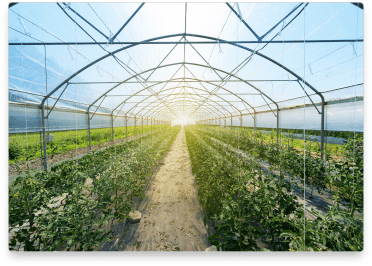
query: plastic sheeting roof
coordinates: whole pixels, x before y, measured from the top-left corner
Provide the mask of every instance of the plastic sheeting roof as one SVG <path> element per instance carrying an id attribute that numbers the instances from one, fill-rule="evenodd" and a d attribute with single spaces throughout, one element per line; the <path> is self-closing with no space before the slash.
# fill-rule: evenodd
<path id="1" fill-rule="evenodd" d="M 48 100 L 48 105 L 53 105 L 60 96 L 56 106 L 94 111 L 107 110 L 135 115 L 139 117 L 154 117 L 166 120 L 198 120 L 250 113 L 304 104 L 319 103 L 322 92 L 326 101 L 363 95 L 363 89 L 351 89 L 358 84 L 363 84 L 363 9 L 350 3 L 144 3 L 20 3 L 9 8 L 9 100 L 17 102 L 33 102 L 40 103 L 43 97 L 57 89 Z"/>

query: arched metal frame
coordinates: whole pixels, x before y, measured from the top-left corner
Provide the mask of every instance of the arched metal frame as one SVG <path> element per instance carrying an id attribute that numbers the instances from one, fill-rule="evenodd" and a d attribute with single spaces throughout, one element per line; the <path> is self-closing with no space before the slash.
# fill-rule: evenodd
<path id="1" fill-rule="evenodd" d="M 147 105 L 142 107 L 136 114 L 138 114 L 138 116 L 140 112 L 151 105 L 156 103 L 157 104 L 156 106 L 160 105 L 162 103 L 157 103 L 157 101 L 153 101 L 155 102 L 150 103 Z M 138 107 L 136 106 L 141 103 L 145 100 L 147 99 L 145 99 L 143 100 L 142 101 L 138 103 L 129 110 L 128 111 L 128 112 L 133 109 Z M 146 114 L 153 110 L 155 107 L 151 107 L 153 108 L 151 109 L 147 111 L 142 115 L 140 116 L 144 116 L 144 118 Z M 217 104 L 222 108 L 228 112 L 228 110 L 227 110 L 221 105 L 216 102 L 215 103 Z M 213 110 L 219 112 L 222 114 L 225 114 L 223 113 L 219 110 Z M 155 112 L 161 109 L 156 109 L 158 110 L 154 110 Z M 209 105 L 207 109 L 210 110 Z M 175 95 L 173 96 L 178 96 L 179 95 Z M 151 97 L 153 96 L 150 96 L 147 98 Z M 163 96 L 166 97 L 168 96 Z M 170 95 L 172 96 L 174 95 Z M 201 95 L 200 97 L 202 97 Z M 212 102 L 214 102 L 213 100 Z M 172 100 L 173 102 L 173 99 Z"/>
<path id="2" fill-rule="evenodd" d="M 89 139 L 89 143 L 91 143 L 90 139 L 90 108 L 102 98 L 102 102 L 107 95 L 107 94 L 118 87 L 126 82 L 130 81 L 132 79 L 142 75 L 143 74 L 161 68 L 173 66 L 178 65 L 190 65 L 202 67 L 212 69 L 217 73 L 217 71 L 221 72 L 225 74 L 230 77 L 233 77 L 246 84 L 254 89 L 259 92 L 274 104 L 276 105 L 277 113 L 276 115 L 277 119 L 277 143 L 279 143 L 279 108 L 278 104 L 267 95 L 257 88 L 248 82 L 235 75 L 223 70 L 219 69 L 213 67 L 200 64 L 185 62 L 177 62 L 179 63 L 174 63 L 166 65 L 156 67 L 156 68 L 149 69 L 137 74 L 130 77 L 123 81 L 118 83 L 104 93 L 93 102 L 88 108 L 88 125 Z M 220 86 L 210 82 L 206 82 L 208 83 L 216 87 L 216 88 L 223 89 L 236 96 L 245 103 L 251 107 L 254 111 L 255 115 L 254 120 L 256 116 L 256 110 L 251 105 L 241 98 L 232 92 Z M 163 82 L 160 82 L 153 85 L 151 85 L 141 90 L 142 91 Z M 115 110 L 126 101 L 124 101 L 114 108 Z M 168 83 L 170 80 L 164 82 Z M 237 111 L 241 113 L 240 110 Z M 158 93 L 162 91 L 160 90 Z M 231 117 L 232 120 L 232 114 Z"/>
<path id="3" fill-rule="evenodd" d="M 225 88 L 217 85 L 211 82 L 198 79 L 187 78 L 187 80 L 190 80 L 197 81 L 201 83 L 207 83 L 217 87 L 228 92 L 229 93 L 233 96 L 237 97 L 238 99 L 242 101 L 243 105 L 244 103 L 246 104 L 255 111 L 254 107 L 253 107 L 243 99 L 236 94 Z M 180 86 L 176 88 L 188 87 L 194 89 L 201 90 L 211 95 L 219 98 L 227 102 L 231 105 L 230 102 L 225 99 L 221 97 L 217 94 L 213 94 L 209 91 L 206 89 L 203 90 L 199 88 L 193 87 L 192 86 L 188 84 L 190 86 Z M 168 82 L 168 81 L 164 81 L 162 82 L 156 83 L 156 85 L 164 82 Z M 166 89 L 166 90 L 160 91 L 158 92 L 163 92 L 168 90 L 170 89 Z M 134 97 L 137 94 L 133 94 Z M 200 95 L 196 94 L 194 95 L 198 96 Z M 173 81 L 174 80 L 169 80 L 169 81 Z M 154 96 L 150 96 L 148 97 L 152 97 Z M 184 82 L 188 83 L 187 81 Z M 170 94 L 168 95 L 173 95 L 171 94 Z M 123 101 L 124 102 L 127 100 Z M 142 89 L 141 91 L 143 91 Z M 130 97 L 132 97 L 131 95 Z"/>
<path id="4" fill-rule="evenodd" d="M 212 93 L 207 90 L 205 90 L 198 88 L 190 86 L 178 86 L 180 87 L 175 87 L 169 88 L 161 91 L 159 92 L 163 92 L 176 88 L 185 88 L 183 87 L 191 88 L 194 90 L 200 90 L 208 93 L 221 99 L 227 103 L 232 107 L 235 108 L 230 102 L 216 94 L 213 95 Z M 146 90 L 146 88 L 139 91 L 128 98 L 118 105 L 113 111 L 117 109 L 118 107 L 119 106 L 123 104 L 132 97 L 136 96 L 140 96 L 141 95 L 136 95 L 139 93 L 145 90 Z M 244 103 L 245 101 L 235 94 L 224 88 L 221 88 L 227 91 L 232 95 L 238 97 Z M 139 102 L 140 103 L 145 100 L 146 100 L 151 97 L 154 97 L 151 95 Z M 165 97 L 173 96 L 175 94 L 169 94 Z M 222 108 L 228 112 L 230 112 L 227 110 L 221 105 Z M 157 85 L 164 82 L 159 82 L 155 84 Z M 201 97 L 200 95 L 196 94 L 195 94 L 196 96 Z M 240 113 L 240 110 L 236 108 L 238 112 L 239 111 Z M 209 83 L 214 85 L 214 84 L 209 82 Z M 135 113 L 138 114 L 139 114 L 139 112 Z M 249 105 L 248 102 L 247 104 Z M 165 82 L 167 81 L 163 81 Z"/>
<path id="5" fill-rule="evenodd" d="M 69 81 L 85 70 L 93 66 L 102 60 L 111 56 L 113 56 L 117 53 L 141 44 L 148 44 L 154 41 L 169 38 L 182 36 L 194 37 L 216 41 L 221 44 L 229 44 L 241 49 L 246 50 L 263 58 L 278 66 L 295 77 L 319 96 L 322 102 L 321 115 L 321 155 L 323 158 L 324 142 L 324 109 L 325 101 L 323 95 L 297 74 L 273 59 L 261 53 L 244 46 L 240 45 L 237 43 L 226 41 L 221 39 L 203 35 L 184 33 L 175 34 L 158 37 L 146 40 L 142 42 L 125 46 L 107 54 L 86 65 L 66 79 L 47 95 L 43 99 L 41 103 L 41 109 L 43 137 L 44 163 L 45 170 L 47 170 L 47 152 L 45 132 L 45 117 L 44 115 L 45 109 L 44 105 L 46 100 L 64 85 L 69 83 Z M 154 71 L 160 68 L 181 64 L 185 66 L 189 64 L 212 69 L 214 72 L 219 71 L 231 77 L 231 76 L 250 86 L 259 92 L 277 106 L 277 136 L 279 137 L 279 105 L 264 93 L 254 86 L 246 81 L 230 73 L 213 67 L 208 64 L 208 66 L 192 63 L 182 62 L 180 63 L 169 64 L 164 66 L 159 66 L 134 75 L 119 84 L 119 85 L 133 78 L 136 78 L 142 74 L 149 71 Z M 114 86 L 90 105 L 88 109 L 88 120 L 89 136 L 90 134 L 90 125 L 89 110 L 95 103 L 109 92 L 118 86 Z M 256 118 L 256 112 L 254 112 L 254 118 Z M 213 84 L 215 86 L 219 85 Z M 302 88 L 304 91 L 304 86 Z"/>
<path id="6" fill-rule="evenodd" d="M 153 85 L 152 85 L 140 90 L 127 98 L 127 99 L 122 102 L 116 107 L 114 108 L 112 112 L 114 112 L 120 106 L 133 97 L 138 96 L 142 96 L 138 94 L 146 90 L 150 87 L 155 86 L 161 84 L 165 82 L 173 81 L 175 80 L 167 80 L 169 81 L 164 81 L 156 83 Z M 186 87 L 184 86 L 178 86 L 174 87 L 159 91 L 158 93 L 162 92 L 175 88 Z M 149 96 L 143 100 L 145 100 L 151 97 L 155 97 L 152 95 Z M 211 93 L 207 90 L 202 90 L 208 93 Z M 224 88 L 223 89 L 225 90 L 230 93 L 232 93 Z M 193 87 L 194 89 L 198 89 L 201 90 L 201 89 Z M 220 98 L 226 101 L 226 100 L 218 96 Z M 239 97 L 243 102 L 244 100 Z M 207 82 L 209 83 L 214 85 L 213 83 Z M 167 95 L 169 96 L 173 95 L 171 94 Z M 197 96 L 200 96 L 196 94 L 194 94 Z M 233 93 L 232 95 L 234 95 Z M 217 96 L 216 94 L 215 96 Z"/>

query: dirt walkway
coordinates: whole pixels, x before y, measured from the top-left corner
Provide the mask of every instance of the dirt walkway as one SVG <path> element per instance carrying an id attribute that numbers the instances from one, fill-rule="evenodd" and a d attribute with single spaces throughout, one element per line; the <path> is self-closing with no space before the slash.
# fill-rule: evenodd
<path id="1" fill-rule="evenodd" d="M 184 129 L 181 130 L 171 148 L 164 161 L 164 165 L 158 171 L 151 184 L 147 193 L 147 199 L 143 200 L 138 209 L 142 214 L 142 220 L 138 223 L 129 225 L 125 234 L 118 245 L 118 251 L 203 251 L 208 247 L 207 232 L 206 228 L 203 224 L 203 211 L 198 201 L 190 164 L 189 154 L 187 149 Z"/>

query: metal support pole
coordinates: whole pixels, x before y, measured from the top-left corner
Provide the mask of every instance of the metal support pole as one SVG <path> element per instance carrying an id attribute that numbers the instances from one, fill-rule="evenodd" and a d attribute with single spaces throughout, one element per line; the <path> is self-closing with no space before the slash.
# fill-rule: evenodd
<path id="1" fill-rule="evenodd" d="M 42 101 L 41 105 L 42 125 L 43 142 L 44 158 L 44 168 L 46 172 L 47 170 L 47 153 L 46 136 L 45 138 L 46 132 L 45 127 L 44 106 L 44 101 Z"/>
<path id="2" fill-rule="evenodd" d="M 113 113 L 111 115 L 111 127 L 112 135 L 111 133 L 112 137 L 112 142 L 114 145 L 114 126 Z"/>
<path id="3" fill-rule="evenodd" d="M 127 134 L 127 130 L 128 118 L 126 113 L 125 118 L 125 129 L 126 141 L 128 141 Z"/>
<path id="4" fill-rule="evenodd" d="M 254 140 L 256 137 L 256 111 L 254 114 Z"/>
<path id="5" fill-rule="evenodd" d="M 321 158 L 324 159 L 324 134 L 325 118 L 325 104 L 323 96 L 322 98 L 322 102 L 321 125 Z"/>
<path id="6" fill-rule="evenodd" d="M 42 135 L 42 131 L 39 132 L 40 134 L 39 133 L 40 137 L 40 148 L 41 150 L 40 149 L 41 153 L 41 158 L 43 155 L 43 146 Z"/>
<path id="7" fill-rule="evenodd" d="M 88 121 L 88 131 L 89 147 L 90 152 L 92 148 L 91 145 L 91 130 L 90 125 L 91 127 L 90 122 L 90 117 L 89 108 L 88 111 L 87 117 Z"/>
<path id="8" fill-rule="evenodd" d="M 141 118 L 142 126 L 142 137 L 143 135 L 143 117 Z"/>
<path id="9" fill-rule="evenodd" d="M 279 109 L 277 109 L 277 146 L 279 146 Z"/>
<path id="10" fill-rule="evenodd" d="M 135 137 L 137 134 L 136 125 L 137 119 L 135 115 L 134 121 L 135 120 L 134 129 Z"/>

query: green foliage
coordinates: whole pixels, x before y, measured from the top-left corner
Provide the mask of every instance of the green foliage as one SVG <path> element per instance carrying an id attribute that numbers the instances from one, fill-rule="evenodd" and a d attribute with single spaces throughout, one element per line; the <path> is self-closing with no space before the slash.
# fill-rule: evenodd
<path id="1" fill-rule="evenodd" d="M 155 132 L 125 143 L 111 146 L 103 150 L 91 152 L 78 160 L 69 160 L 53 167 L 50 172 L 39 171 L 33 176 L 28 170 L 15 180 L 9 190 L 9 229 L 13 236 L 10 240 L 9 248 L 18 250 L 21 246 L 25 251 L 68 250 L 87 251 L 95 249 L 104 241 L 110 241 L 111 232 L 106 230 L 103 226 L 113 219 L 124 220 L 132 209 L 131 207 L 135 196 L 144 197 L 144 191 L 150 174 L 158 159 L 167 151 L 177 135 L 179 128 L 164 128 Z"/>
<path id="2" fill-rule="evenodd" d="M 40 158 L 41 156 L 41 137 L 39 132 L 34 133 L 20 134 L 13 134 L 9 135 L 9 163 L 15 163 L 15 161 L 25 161 L 29 159 Z M 87 130 L 69 130 L 71 131 L 49 132 L 50 135 L 54 135 L 54 141 L 47 143 L 47 153 L 53 157 L 58 154 L 74 151 L 77 148 L 89 147 L 89 140 Z M 125 139 L 125 138 L 159 129 L 165 128 L 169 125 L 158 125 L 152 126 L 147 125 L 143 126 L 128 126 L 126 133 L 125 127 L 120 127 L 114 128 L 115 139 Z M 100 129 L 91 129 L 91 141 L 92 145 L 101 145 L 112 141 L 112 135 L 111 128 L 104 128 Z"/>
<path id="3" fill-rule="evenodd" d="M 18 144 L 14 142 L 10 142 L 9 145 L 9 159 L 12 160 L 17 160 L 21 155 L 21 149 Z"/>
<path id="4" fill-rule="evenodd" d="M 187 143 L 193 170 L 198 186 L 198 194 L 200 201 L 206 209 L 205 221 L 214 221 L 216 232 L 209 237 L 210 242 L 219 248 L 227 251 L 248 250 L 333 251 L 338 250 L 342 251 L 363 250 L 363 139 L 357 135 L 343 146 L 343 152 L 348 155 L 342 160 L 331 159 L 328 153 L 325 161 L 311 151 L 311 147 L 306 147 L 305 154 L 294 147 L 289 142 L 278 145 L 274 134 L 269 135 L 269 141 L 264 140 L 264 136 L 245 129 L 204 126 L 186 126 Z M 290 178 L 300 180 L 301 184 L 314 188 L 320 193 L 326 193 L 331 196 L 333 203 L 324 215 L 313 211 L 317 219 L 313 220 L 306 218 L 302 204 L 298 204 Z M 261 162 L 270 163 L 270 173 L 263 173 L 260 168 Z M 246 158 L 227 148 L 226 144 L 246 152 Z M 278 176 L 272 174 L 274 170 L 280 171 Z M 290 175 L 289 180 L 284 178 L 283 174 Z M 259 247 L 258 243 L 264 243 L 264 247 Z M 334 189 L 330 192 L 327 188 Z"/>

